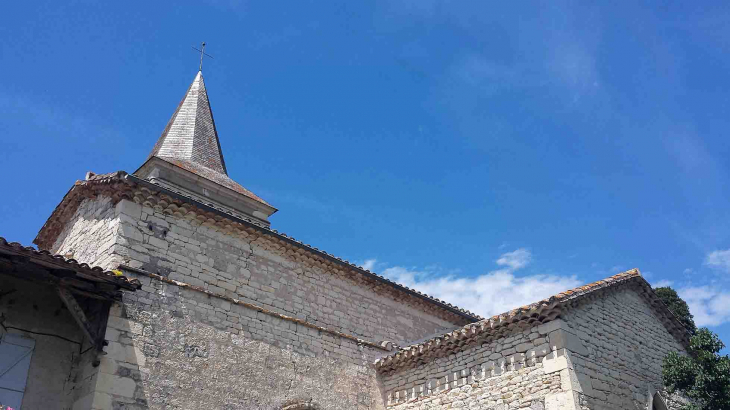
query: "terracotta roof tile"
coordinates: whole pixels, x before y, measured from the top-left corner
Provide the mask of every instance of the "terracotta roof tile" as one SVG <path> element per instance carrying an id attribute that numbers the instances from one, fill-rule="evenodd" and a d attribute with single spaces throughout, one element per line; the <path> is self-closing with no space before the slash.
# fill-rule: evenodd
<path id="1" fill-rule="evenodd" d="M 69 259 L 59 255 L 54 255 L 47 251 L 43 250 L 38 250 L 32 247 L 28 247 L 16 242 L 9 242 L 4 238 L 0 236 L 0 254 L 7 254 L 25 256 L 36 262 L 45 266 L 51 265 L 66 269 L 84 275 L 117 285 L 121 288 L 132 291 L 141 288 L 141 283 L 136 279 L 130 279 L 122 275 L 116 274 L 110 271 L 106 271 L 100 267 L 92 267 L 85 263 L 79 263 L 74 259 Z"/>
<path id="2" fill-rule="evenodd" d="M 633 269 L 598 281 L 559 293 L 550 297 L 468 325 L 453 331 L 410 346 L 405 347 L 390 355 L 377 360 L 375 364 L 379 371 L 385 371 L 415 363 L 419 360 L 425 360 L 429 357 L 456 350 L 479 339 L 505 330 L 508 325 L 519 323 L 534 325 L 550 321 L 558 317 L 562 308 L 570 302 L 590 295 L 602 289 L 608 289 L 626 283 L 634 281 L 642 287 L 644 292 L 652 299 L 652 305 L 661 309 L 666 319 L 665 325 L 671 327 L 671 332 L 684 343 L 687 344 L 687 333 L 678 320 L 658 298 L 654 293 L 650 286 L 642 277 L 638 269 Z"/>

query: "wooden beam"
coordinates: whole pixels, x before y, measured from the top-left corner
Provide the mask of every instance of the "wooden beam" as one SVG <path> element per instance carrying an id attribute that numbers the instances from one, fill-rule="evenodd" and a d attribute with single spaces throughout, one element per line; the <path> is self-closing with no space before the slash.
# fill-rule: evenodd
<path id="1" fill-rule="evenodd" d="M 110 294 L 99 292 L 89 292 L 79 289 L 72 287 L 68 288 L 72 293 L 76 294 L 90 298 L 105 301 L 112 301 L 119 300 L 119 297 L 111 296 L 114 294 Z"/>
<path id="2" fill-rule="evenodd" d="M 99 340 L 96 328 L 90 323 L 85 314 L 82 307 L 78 303 L 70 291 L 64 287 L 58 287 L 58 293 L 64 303 L 85 334 L 92 344 L 98 347 L 99 345 Z"/>

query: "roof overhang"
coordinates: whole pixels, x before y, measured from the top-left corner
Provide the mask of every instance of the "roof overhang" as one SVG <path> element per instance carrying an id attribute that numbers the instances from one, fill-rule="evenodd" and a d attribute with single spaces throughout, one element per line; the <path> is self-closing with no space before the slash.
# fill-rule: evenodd
<path id="1" fill-rule="evenodd" d="M 196 196 L 202 202 L 213 202 L 256 219 L 266 224 L 270 223 L 267 219 L 278 210 L 260 198 L 225 175 L 211 170 L 206 170 L 197 165 L 180 160 L 152 156 L 140 168 L 135 171 L 134 175 L 156 184 L 161 185 L 173 190 L 179 189 L 189 196 Z"/>
<path id="2" fill-rule="evenodd" d="M 18 243 L 10 243 L 0 236 L 0 274 L 7 274 L 23 279 L 47 284 L 58 287 L 64 287 L 73 293 L 96 299 L 117 300 L 121 299 L 121 291 L 134 291 L 142 287 L 138 280 L 130 280 L 124 276 L 95 267 L 59 256 L 54 256 L 46 251 L 39 251 L 31 247 L 25 247 Z"/>

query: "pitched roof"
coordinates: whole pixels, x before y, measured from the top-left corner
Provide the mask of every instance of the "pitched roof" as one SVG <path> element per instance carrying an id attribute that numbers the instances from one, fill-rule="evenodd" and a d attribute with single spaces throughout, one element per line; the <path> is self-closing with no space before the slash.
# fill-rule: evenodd
<path id="1" fill-rule="evenodd" d="M 228 175 L 202 73 L 198 72 L 147 159 L 157 157 L 208 180 L 269 206 L 271 206 L 261 198 L 231 179 Z"/>
<path id="2" fill-rule="evenodd" d="M 65 196 L 41 229 L 33 242 L 42 248 L 50 248 L 68 221 L 85 198 L 101 195 L 109 195 L 116 201 L 123 199 L 136 200 L 139 192 L 143 192 L 143 199 L 148 202 L 157 201 L 154 206 L 165 204 L 163 211 L 173 213 L 190 212 L 188 204 L 194 205 L 201 220 L 210 222 L 227 230 L 245 228 L 251 228 L 269 235 L 309 253 L 348 268 L 368 278 L 375 280 L 393 288 L 407 293 L 471 322 L 475 322 L 484 318 L 469 311 L 400 284 L 361 267 L 355 264 L 300 241 L 249 218 L 235 216 L 228 210 L 204 203 L 179 191 L 175 191 L 121 171 L 112 173 L 95 175 L 85 181 L 78 181 Z M 154 198 L 159 195 L 166 199 Z"/>
<path id="3" fill-rule="evenodd" d="M 136 279 L 130 279 L 124 276 L 110 271 L 106 271 L 100 267 L 92 267 L 85 263 L 79 263 L 73 259 L 68 259 L 59 255 L 54 255 L 47 251 L 24 246 L 16 242 L 9 242 L 4 238 L 0 236 L 0 257 L 10 259 L 16 267 L 20 270 L 19 274 L 23 274 L 24 267 L 30 265 L 41 268 L 50 274 L 64 278 L 74 277 L 76 279 L 93 283 L 100 283 L 112 285 L 120 289 L 132 291 L 141 288 L 141 283 Z M 70 271 L 74 274 L 69 276 Z"/>
<path id="4" fill-rule="evenodd" d="M 533 326 L 551 321 L 559 317 L 563 309 L 574 302 L 595 294 L 600 290 L 614 288 L 620 285 L 632 283 L 637 285 L 642 292 L 647 297 L 667 329 L 686 346 L 688 345 L 688 333 L 681 323 L 656 295 L 649 284 L 641 275 L 637 268 L 607 278 L 560 293 L 550 297 L 468 325 L 453 331 L 401 349 L 394 353 L 376 361 L 375 365 L 379 372 L 386 372 L 398 368 L 417 365 L 434 357 L 438 357 L 461 349 L 487 337 L 499 337 L 513 325 L 526 326 Z"/>
<path id="5" fill-rule="evenodd" d="M 154 156 L 187 161 L 198 164 L 215 171 L 227 175 L 226 169 L 202 73 L 198 72 L 182 100 L 173 114 L 149 156 L 150 158 Z"/>

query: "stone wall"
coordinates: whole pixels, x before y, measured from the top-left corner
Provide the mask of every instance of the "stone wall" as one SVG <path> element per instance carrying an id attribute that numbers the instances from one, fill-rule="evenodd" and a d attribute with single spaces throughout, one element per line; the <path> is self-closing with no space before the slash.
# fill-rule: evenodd
<path id="1" fill-rule="evenodd" d="M 685 352 L 683 347 L 666 329 L 652 307 L 641 293 L 643 289 L 635 283 L 597 292 L 565 309 L 560 319 L 477 346 L 462 347 L 446 356 L 437 358 L 413 368 L 405 361 L 382 375 L 387 405 L 394 409 L 498 409 L 529 408 L 551 410 L 647 410 L 653 396 L 658 390 L 670 409 L 677 409 L 683 401 L 677 397 L 667 398 L 662 391 L 662 359 L 671 351 Z"/>
<path id="2" fill-rule="evenodd" d="M 0 289 L 2 293 L 0 300 L 0 314 L 3 320 L 2 334 L 5 331 L 35 340 L 22 406 L 23 410 L 69 409 L 79 396 L 79 390 L 83 388 L 83 382 L 79 375 L 83 337 L 82 331 L 55 292 L 54 288 L 0 274 Z M 86 343 L 83 348 L 89 347 Z"/>
<path id="3" fill-rule="evenodd" d="M 85 200 L 52 248 L 57 253 L 73 252 L 79 262 L 103 264 L 108 269 L 127 264 L 125 275 L 138 278 L 145 284 L 140 291 L 124 294 L 124 303 L 112 308 L 106 338 L 110 343 L 99 367 L 82 373 L 93 387 L 78 403 L 78 409 L 186 409 L 190 408 L 253 409 L 278 409 L 297 402 L 311 402 L 321 409 L 384 409 L 384 402 L 372 362 L 387 351 L 380 347 L 382 341 L 402 343 L 445 332 L 466 323 L 467 319 L 383 283 L 377 282 L 347 267 L 327 262 L 308 250 L 288 248 L 272 236 L 253 230 L 235 235 L 217 230 L 203 221 L 182 219 L 124 199 L 115 205 L 102 198 Z"/>
<path id="4" fill-rule="evenodd" d="M 242 300 L 282 314 L 290 315 L 314 324 L 350 334 L 371 341 L 390 341 L 401 344 L 452 329 L 469 322 L 463 318 L 416 297 L 364 276 L 351 269 L 325 263 L 307 251 L 284 246 L 269 235 L 254 231 L 237 235 L 221 232 L 195 219 L 189 220 L 161 213 L 123 199 L 116 207 L 120 233 L 113 251 L 129 266 L 141 269 L 208 290 L 214 293 Z"/>
<path id="5" fill-rule="evenodd" d="M 68 224 L 61 233 L 49 251 L 54 254 L 62 255 L 93 266 L 98 266 L 108 269 L 114 269 L 119 262 L 114 259 L 113 249 L 118 237 L 119 220 L 116 216 L 115 208 L 110 197 L 100 197 L 93 199 L 85 199 L 79 206 Z"/>
<path id="6" fill-rule="evenodd" d="M 125 275 L 139 278 L 143 283 L 143 288 L 134 293 L 125 293 L 123 304 L 112 307 L 106 337 L 109 343 L 102 359 L 94 409 L 195 409 L 200 408 L 231 409 L 281 409 L 293 403 L 310 403 L 323 410 L 348 409 L 384 409 L 383 401 L 371 363 L 376 352 L 372 347 L 316 330 L 197 291 L 125 271 Z"/>
<path id="7" fill-rule="evenodd" d="M 523 330 L 517 329 L 502 338 L 467 347 L 414 368 L 405 368 L 382 375 L 387 404 L 391 409 L 492 409 L 499 410 L 517 408 L 544 409 L 546 400 L 550 395 L 561 391 L 561 371 L 552 364 L 559 360 L 557 346 L 549 340 L 559 327 L 559 320 Z"/>
<path id="8" fill-rule="evenodd" d="M 653 309 L 635 288 L 625 287 L 606 293 L 568 312 L 564 317 L 567 326 L 565 330 L 582 342 L 571 350 L 572 365 L 580 381 L 576 388 L 580 391 L 582 409 L 594 410 L 623 409 L 645 409 L 649 400 L 650 392 L 662 390 L 662 360 L 671 351 L 685 352 L 684 348 L 665 328 L 655 314 Z"/>

